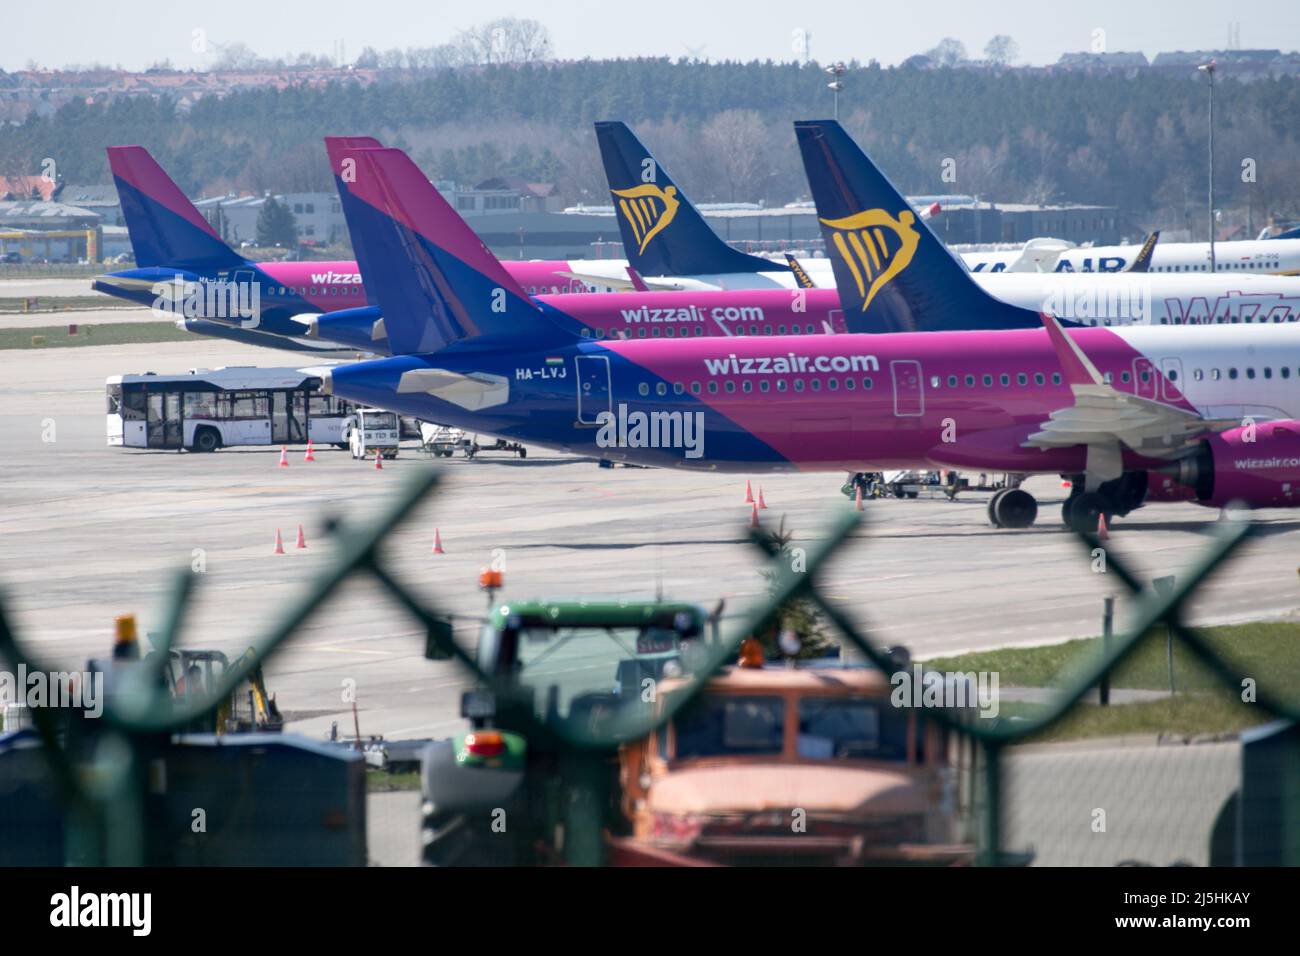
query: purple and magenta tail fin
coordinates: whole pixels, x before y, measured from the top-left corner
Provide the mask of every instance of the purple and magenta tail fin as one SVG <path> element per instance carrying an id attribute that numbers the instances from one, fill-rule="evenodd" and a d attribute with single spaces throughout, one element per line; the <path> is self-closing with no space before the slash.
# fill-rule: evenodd
<path id="1" fill-rule="evenodd" d="M 469 347 L 537 348 L 571 341 L 574 335 L 548 319 L 404 151 L 396 149 L 346 146 L 336 142 L 331 147 L 331 162 L 363 280 L 378 302 L 393 355 L 429 353 L 459 344 Z"/>
<path id="2" fill-rule="evenodd" d="M 227 268 L 245 264 L 246 260 L 229 247 L 145 148 L 138 146 L 107 147 L 110 165 L 137 265 L 141 267 L 177 267 L 192 271 Z"/>

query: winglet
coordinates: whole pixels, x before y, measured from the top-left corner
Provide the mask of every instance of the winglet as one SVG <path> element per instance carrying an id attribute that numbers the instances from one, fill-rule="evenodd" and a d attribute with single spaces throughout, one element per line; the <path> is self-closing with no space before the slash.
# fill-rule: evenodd
<path id="1" fill-rule="evenodd" d="M 1105 385 L 1105 381 L 1099 371 L 1078 345 L 1063 330 L 1056 318 L 1043 311 L 1040 316 L 1054 350 L 1065 374 L 1066 383 L 1072 386 L 1083 385 Z"/>
<path id="2" fill-rule="evenodd" d="M 629 265 L 625 268 L 631 282 L 633 289 L 638 292 L 647 292 L 651 291 L 649 287 L 634 266 Z"/>

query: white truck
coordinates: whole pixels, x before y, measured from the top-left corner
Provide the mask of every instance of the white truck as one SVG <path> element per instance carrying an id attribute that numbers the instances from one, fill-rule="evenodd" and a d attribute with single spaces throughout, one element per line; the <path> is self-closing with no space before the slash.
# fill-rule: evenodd
<path id="1" fill-rule="evenodd" d="M 343 422 L 343 435 L 354 459 L 371 458 L 376 452 L 389 459 L 396 458 L 399 452 L 400 428 L 397 413 L 379 409 L 358 407 Z"/>

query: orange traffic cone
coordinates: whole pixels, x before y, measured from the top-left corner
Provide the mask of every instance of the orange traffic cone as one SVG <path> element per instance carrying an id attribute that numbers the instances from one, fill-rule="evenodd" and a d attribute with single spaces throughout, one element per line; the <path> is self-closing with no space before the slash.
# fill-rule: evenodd
<path id="1" fill-rule="evenodd" d="M 751 504 L 751 511 L 750 528 L 754 529 L 759 528 L 758 507 L 756 501 Z"/>
<path id="2" fill-rule="evenodd" d="M 287 446 L 282 446 L 282 450 L 278 466 L 283 468 L 288 467 L 287 454 Z"/>
<path id="3" fill-rule="evenodd" d="M 304 458 L 304 462 L 310 462 L 315 461 L 312 443 L 309 438 Z"/>
<path id="4" fill-rule="evenodd" d="M 1098 519 L 1097 536 L 1099 540 L 1109 540 L 1109 535 L 1104 513 L 1100 513 Z"/>
<path id="5" fill-rule="evenodd" d="M 863 512 L 863 503 L 862 488 L 860 484 L 855 486 L 855 510 L 859 512 Z"/>
<path id="6" fill-rule="evenodd" d="M 275 545 L 273 553 L 279 555 L 285 554 L 282 538 L 280 530 L 277 527 L 275 538 Z"/>
<path id="7" fill-rule="evenodd" d="M 375 467 L 376 470 L 382 470 L 382 453 L 378 450 L 376 450 Z"/>
<path id="8" fill-rule="evenodd" d="M 297 532 L 296 549 L 304 549 L 307 547 L 304 535 L 303 527 L 300 523 L 298 526 Z"/>
<path id="9" fill-rule="evenodd" d="M 765 502 L 762 486 L 760 485 L 757 502 L 757 508 L 761 510 L 766 510 L 768 507 Z"/>
<path id="10" fill-rule="evenodd" d="M 445 554 L 440 537 L 440 530 L 435 527 L 435 536 L 432 548 L 432 553 L 437 554 Z"/>
<path id="11" fill-rule="evenodd" d="M 746 490 L 745 503 L 754 503 L 755 500 L 753 496 L 751 483 L 747 479 Z"/>

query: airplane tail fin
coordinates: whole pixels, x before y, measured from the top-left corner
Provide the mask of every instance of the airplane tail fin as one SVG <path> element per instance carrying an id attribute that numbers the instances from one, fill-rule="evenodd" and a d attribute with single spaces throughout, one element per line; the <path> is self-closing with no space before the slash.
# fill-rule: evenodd
<path id="1" fill-rule="evenodd" d="M 595 122 L 597 138 L 628 261 L 643 276 L 674 276 L 787 271 L 787 266 L 733 249 L 706 223 L 703 217 L 626 125 L 618 121 Z"/>
<path id="2" fill-rule="evenodd" d="M 836 121 L 796 121 L 795 129 L 849 332 L 877 332 L 983 330 L 1040 327 L 1039 314 L 997 300 L 985 291 Z"/>
<path id="3" fill-rule="evenodd" d="M 1148 235 L 1131 264 L 1126 271 L 1141 273 L 1148 272 L 1155 248 L 1161 234 L 1159 230 L 1155 230 Z"/>
<path id="4" fill-rule="evenodd" d="M 138 267 L 177 266 L 195 270 L 228 268 L 248 262 L 229 247 L 144 147 L 136 146 L 107 147 L 110 166 Z"/>
<path id="5" fill-rule="evenodd" d="M 363 279 L 381 311 L 392 355 L 432 353 L 452 346 L 475 347 L 541 348 L 572 341 L 574 335 L 548 318 L 403 151 L 389 148 L 349 147 L 335 142 L 330 157 Z"/>

